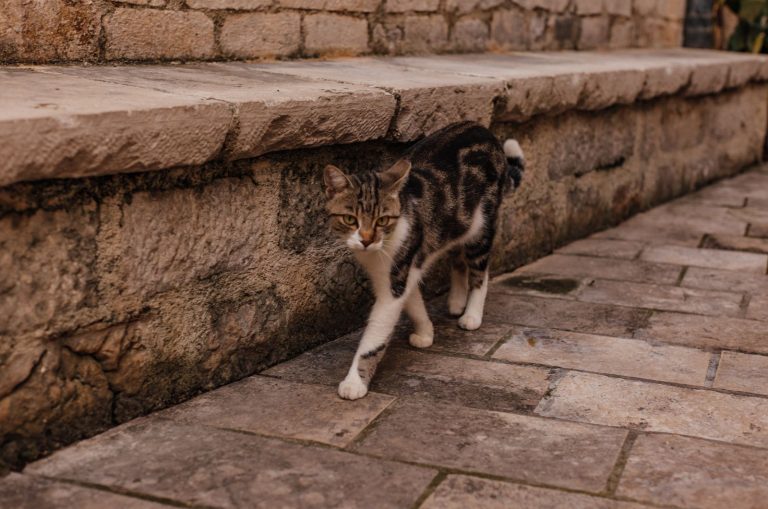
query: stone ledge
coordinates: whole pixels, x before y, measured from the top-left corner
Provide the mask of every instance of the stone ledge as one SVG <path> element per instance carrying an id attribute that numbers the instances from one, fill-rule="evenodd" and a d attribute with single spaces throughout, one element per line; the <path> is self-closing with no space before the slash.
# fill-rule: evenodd
<path id="1" fill-rule="evenodd" d="M 185 65 L 106 67 L 49 66 L 0 68 L 0 136 L 5 142 L 0 148 L 0 187 L 25 180 L 89 176 L 153 170 L 198 164 L 215 159 L 241 159 L 275 151 L 388 138 L 408 142 L 455 121 L 469 119 L 488 124 L 494 121 L 524 121 L 541 114 L 555 114 L 572 109 L 595 110 L 673 94 L 696 95 L 710 94 L 768 79 L 768 58 L 710 51 L 674 49 L 603 52 L 516 53 L 449 56 L 347 59 L 266 64 L 220 63 Z"/>

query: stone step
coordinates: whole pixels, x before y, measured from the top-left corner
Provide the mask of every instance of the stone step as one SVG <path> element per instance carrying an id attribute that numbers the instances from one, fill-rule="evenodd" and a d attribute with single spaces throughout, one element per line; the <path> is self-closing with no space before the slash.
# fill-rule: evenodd
<path id="1" fill-rule="evenodd" d="M 177 166 L 196 165 L 215 159 L 237 160 L 275 151 L 388 138 L 408 142 L 455 121 L 470 119 L 489 125 L 492 121 L 525 121 L 535 115 L 577 110 L 596 110 L 672 94 L 697 95 L 712 94 L 768 78 L 768 61 L 765 57 L 689 49 L 664 50 L 625 50 L 610 52 L 556 52 L 540 54 L 520 53 L 388 58 L 364 58 L 274 63 L 215 63 L 116 67 L 38 66 L 0 68 L 0 136 L 5 141 L 0 148 L 0 186 L 26 180 L 76 177 L 156 170 Z"/>

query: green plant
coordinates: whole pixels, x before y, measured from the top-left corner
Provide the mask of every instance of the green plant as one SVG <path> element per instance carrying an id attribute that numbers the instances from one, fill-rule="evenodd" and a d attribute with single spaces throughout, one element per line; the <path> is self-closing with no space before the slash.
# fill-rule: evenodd
<path id="1" fill-rule="evenodd" d="M 739 17 L 739 21 L 727 44 L 727 49 L 734 51 L 750 51 L 754 53 L 768 53 L 768 42 L 765 37 L 768 32 L 768 0 L 716 0 L 716 8 L 727 7 Z"/>

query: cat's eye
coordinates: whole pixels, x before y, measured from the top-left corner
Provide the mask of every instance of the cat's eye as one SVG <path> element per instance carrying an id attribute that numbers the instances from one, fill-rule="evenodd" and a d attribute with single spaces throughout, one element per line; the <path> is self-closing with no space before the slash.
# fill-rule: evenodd
<path id="1" fill-rule="evenodd" d="M 352 226 L 357 224 L 357 220 L 355 216 L 351 215 L 344 215 L 343 217 L 342 215 L 342 220 L 345 225 Z"/>
<path id="2" fill-rule="evenodd" d="M 377 226 L 383 227 L 387 226 L 390 222 L 391 218 L 387 216 L 383 216 L 378 218 L 376 222 Z"/>

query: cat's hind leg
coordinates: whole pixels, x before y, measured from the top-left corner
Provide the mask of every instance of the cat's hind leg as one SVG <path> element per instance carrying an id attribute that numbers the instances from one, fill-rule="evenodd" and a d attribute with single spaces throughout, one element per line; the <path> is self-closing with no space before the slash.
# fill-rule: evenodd
<path id="1" fill-rule="evenodd" d="M 493 237 L 493 229 L 489 228 L 479 237 L 465 246 L 465 255 L 468 267 L 468 273 L 469 293 L 466 307 L 463 314 L 458 321 L 458 325 L 465 330 L 475 330 L 481 327 L 488 287 L 488 268 Z"/>
<path id="2" fill-rule="evenodd" d="M 417 287 L 409 295 L 405 303 L 405 311 L 413 323 L 415 329 L 409 338 L 409 343 L 416 348 L 427 348 L 433 344 L 434 334 L 434 328 L 426 309 L 420 289 Z"/>
<path id="3" fill-rule="evenodd" d="M 450 253 L 451 271 L 451 278 L 450 289 L 448 299 L 448 307 L 450 316 L 460 316 L 463 312 L 467 304 L 469 290 L 468 277 L 468 269 L 467 262 L 464 256 L 463 250 L 460 248 L 454 250 Z"/>

